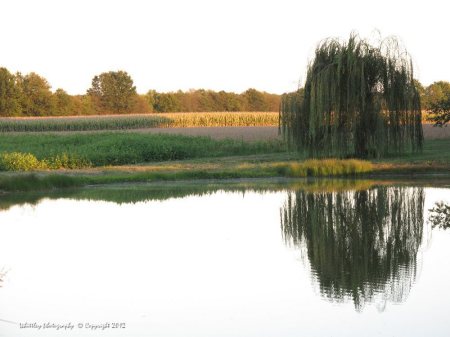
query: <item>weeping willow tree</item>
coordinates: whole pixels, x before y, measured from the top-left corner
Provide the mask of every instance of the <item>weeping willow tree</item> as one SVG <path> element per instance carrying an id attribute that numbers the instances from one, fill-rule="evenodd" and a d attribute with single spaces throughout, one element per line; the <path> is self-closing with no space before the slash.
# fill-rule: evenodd
<path id="1" fill-rule="evenodd" d="M 300 190 L 294 193 L 290 193 L 281 211 L 281 228 L 286 245 L 297 247 L 303 252 L 302 256 L 310 265 L 321 295 L 330 300 L 340 302 L 350 298 L 359 312 L 366 303 L 375 301 L 383 309 L 387 302 L 401 303 L 406 299 L 415 280 L 417 269 L 417 254 L 423 238 L 423 230 L 424 222 L 423 215 L 424 193 L 422 188 L 398 187 L 377 187 L 366 190 L 333 192 L 311 192 Z"/>
<path id="2" fill-rule="evenodd" d="M 334 39 L 326 40 L 317 47 L 314 60 L 309 64 L 305 85 L 303 89 L 293 93 L 283 95 L 280 107 L 280 128 L 285 137 L 302 152 L 309 157 L 325 157 L 329 156 L 370 158 L 420 151 L 423 143 L 420 99 L 413 77 L 413 68 L 411 60 L 408 55 L 394 38 L 384 40 L 375 46 L 353 34 L 346 44 Z"/>

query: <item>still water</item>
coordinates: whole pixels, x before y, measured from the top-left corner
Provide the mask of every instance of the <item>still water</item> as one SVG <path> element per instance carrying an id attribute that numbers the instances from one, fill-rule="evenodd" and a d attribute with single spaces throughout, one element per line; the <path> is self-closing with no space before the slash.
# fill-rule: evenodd
<path id="1" fill-rule="evenodd" d="M 335 182 L 287 185 L 203 187 L 199 186 L 132 186 L 72 191 L 57 195 L 9 195 L 0 197 L 0 336 L 228 336 L 449 336 L 450 282 L 450 189 L 407 184 L 397 185 L 369 182 Z"/>

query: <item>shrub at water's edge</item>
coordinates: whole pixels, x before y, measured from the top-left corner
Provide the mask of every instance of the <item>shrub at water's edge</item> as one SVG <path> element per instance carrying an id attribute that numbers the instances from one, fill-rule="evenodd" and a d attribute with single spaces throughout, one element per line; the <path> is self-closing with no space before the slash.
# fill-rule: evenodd
<path id="1" fill-rule="evenodd" d="M 37 159 L 33 154 L 27 153 L 13 152 L 8 153 L 0 153 L 0 171 L 29 171 L 33 170 L 46 169 L 45 164 Z"/>
<path id="2" fill-rule="evenodd" d="M 87 168 L 92 166 L 90 162 L 83 158 L 63 153 L 40 160 L 30 153 L 12 152 L 0 153 L 0 171 L 28 171 L 54 169 L 74 169 Z"/>

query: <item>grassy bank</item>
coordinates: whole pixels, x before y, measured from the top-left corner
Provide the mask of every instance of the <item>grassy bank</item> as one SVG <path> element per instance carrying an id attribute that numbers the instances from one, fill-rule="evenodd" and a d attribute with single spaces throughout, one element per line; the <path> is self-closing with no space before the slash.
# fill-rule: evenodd
<path id="1" fill-rule="evenodd" d="M 350 160 L 318 160 L 300 161 L 293 155 L 281 153 L 277 154 L 218 158 L 205 158 L 192 160 L 164 162 L 145 165 L 136 165 L 96 168 L 76 170 L 40 171 L 30 173 L 22 172 L 6 172 L 0 173 L 0 191 L 28 191 L 47 190 L 94 185 L 104 185 L 122 183 L 139 183 L 196 180 L 202 180 L 209 179 L 213 180 L 281 177 L 290 178 L 317 177 L 355 177 L 377 179 L 390 179 L 397 177 L 437 179 L 450 178 L 449 165 L 436 166 L 432 168 L 425 164 L 415 164 L 371 163 L 366 161 Z"/>
<path id="2" fill-rule="evenodd" d="M 255 158 L 254 162 L 241 158 L 226 158 L 220 161 L 199 160 L 195 161 L 162 163 L 144 166 L 131 166 L 91 169 L 89 170 L 49 172 L 45 171 L 30 173 L 3 173 L 0 177 L 0 191 L 16 191 L 45 190 L 59 188 L 78 187 L 90 185 L 103 185 L 108 184 L 184 180 L 213 179 L 256 178 L 285 177 L 295 178 L 306 177 L 347 176 L 354 176 L 360 173 L 371 172 L 373 168 L 370 162 L 355 160 L 310 160 L 302 162 L 276 161 Z"/>
<path id="3" fill-rule="evenodd" d="M 155 128 L 192 127 L 213 127 L 236 126 L 278 126 L 278 112 L 228 112 L 224 113 L 216 112 L 206 112 L 204 113 L 163 113 L 147 115 L 125 116 L 99 116 L 61 117 L 56 118 L 52 117 L 18 118 L 0 118 L 0 132 L 16 132 L 81 131 L 110 130 L 127 130 L 132 129 Z"/>

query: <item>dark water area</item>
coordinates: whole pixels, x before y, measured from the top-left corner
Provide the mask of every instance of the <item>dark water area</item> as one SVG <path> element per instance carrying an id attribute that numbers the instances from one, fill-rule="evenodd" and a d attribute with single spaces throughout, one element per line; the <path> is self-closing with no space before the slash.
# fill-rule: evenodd
<path id="1" fill-rule="evenodd" d="M 266 181 L 196 184 L 127 185 L 71 190 L 54 193 L 30 193 L 1 195 L 0 201 L 0 336 L 310 336 L 449 336 L 450 332 L 447 314 L 450 310 L 450 263 L 450 189 L 438 183 L 395 183 L 356 180 Z"/>

